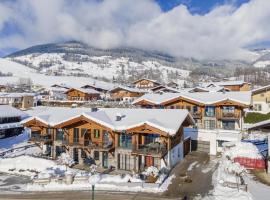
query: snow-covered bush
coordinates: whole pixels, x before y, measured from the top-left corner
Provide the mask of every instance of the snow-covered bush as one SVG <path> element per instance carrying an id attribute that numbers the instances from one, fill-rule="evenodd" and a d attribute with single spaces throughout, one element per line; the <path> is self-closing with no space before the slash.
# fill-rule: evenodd
<path id="1" fill-rule="evenodd" d="M 158 177 L 159 173 L 159 171 L 156 167 L 152 166 L 148 167 L 142 174 L 147 175 L 145 176 L 149 176 Z"/>
<path id="2" fill-rule="evenodd" d="M 67 167 L 70 167 L 75 164 L 74 160 L 72 159 L 70 155 L 66 153 L 62 153 L 58 158 L 58 164 L 63 165 L 67 166 L 66 167 L 67 170 Z"/>

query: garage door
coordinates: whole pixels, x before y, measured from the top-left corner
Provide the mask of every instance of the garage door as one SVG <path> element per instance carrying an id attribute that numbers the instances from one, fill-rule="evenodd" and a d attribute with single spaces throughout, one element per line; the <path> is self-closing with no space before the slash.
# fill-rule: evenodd
<path id="1" fill-rule="evenodd" d="M 203 152 L 210 153 L 210 142 L 208 141 L 202 141 L 192 140 L 191 143 L 191 150 L 194 151 L 198 151 Z"/>

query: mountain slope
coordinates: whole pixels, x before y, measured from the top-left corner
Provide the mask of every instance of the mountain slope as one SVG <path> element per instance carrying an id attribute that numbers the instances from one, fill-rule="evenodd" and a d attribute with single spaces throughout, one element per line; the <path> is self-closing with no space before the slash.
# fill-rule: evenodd
<path id="1" fill-rule="evenodd" d="M 180 69 L 185 67 L 185 62 L 188 63 L 189 59 L 182 59 L 182 65 L 179 65 L 178 57 L 177 59 L 171 56 L 157 52 L 152 52 L 130 48 L 120 48 L 108 50 L 97 49 L 78 42 L 67 42 L 65 43 L 40 45 L 31 47 L 27 49 L 14 53 L 6 57 L 6 59 L 20 63 L 36 70 L 40 73 L 48 75 L 73 76 L 97 78 L 109 81 L 114 80 L 125 82 L 129 82 L 134 80 L 143 76 L 161 81 L 167 82 L 171 80 L 183 80 L 189 76 L 190 71 L 182 69 Z"/>

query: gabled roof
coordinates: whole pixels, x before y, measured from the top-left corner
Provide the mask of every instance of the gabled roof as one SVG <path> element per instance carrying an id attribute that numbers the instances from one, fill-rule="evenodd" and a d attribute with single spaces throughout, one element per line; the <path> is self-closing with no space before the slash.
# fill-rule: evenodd
<path id="1" fill-rule="evenodd" d="M 0 105 L 0 118 L 9 117 L 23 117 L 27 115 L 27 114 L 20 110 L 8 105 Z"/>
<path id="2" fill-rule="evenodd" d="M 27 96 L 33 96 L 34 98 L 35 94 L 36 93 L 10 93 L 0 92 L 0 97 L 6 97 L 15 98 L 19 98 Z"/>
<path id="3" fill-rule="evenodd" d="M 181 97 L 193 101 L 207 105 L 209 105 L 217 103 L 225 100 L 229 100 L 243 104 L 247 106 L 251 105 L 251 92 L 212 92 L 208 93 L 204 92 L 200 92 L 190 93 L 186 92 L 184 93 L 174 93 L 154 94 L 147 94 L 135 100 L 133 103 L 134 104 L 144 100 L 153 103 L 157 105 L 159 105 L 166 102 L 176 100 Z"/>
<path id="4" fill-rule="evenodd" d="M 94 121 L 115 131 L 120 132 L 146 124 L 147 124 L 164 132 L 170 135 L 176 134 L 179 129 L 184 122 L 188 122 L 191 126 L 195 122 L 187 110 L 173 109 L 138 109 L 116 108 L 105 108 L 99 109 L 95 112 L 91 112 L 91 108 L 77 108 L 55 107 L 44 107 L 40 108 L 33 108 L 33 110 L 28 112 L 31 117 L 21 122 L 24 124 L 34 119 L 38 120 L 47 125 L 52 127 L 57 125 L 82 116 L 90 120 Z M 116 116 L 121 116 L 121 120 L 116 120 Z"/>
<path id="5" fill-rule="evenodd" d="M 202 92 L 216 92 L 227 91 L 231 91 L 227 88 L 226 88 L 219 86 L 215 86 L 213 87 L 196 87 L 189 91 L 190 92 L 197 92 L 195 91 Z"/>
<path id="6" fill-rule="evenodd" d="M 109 91 L 112 92 L 110 93 L 120 90 L 124 90 L 130 92 L 143 93 L 147 93 L 147 91 L 142 89 L 135 88 L 124 86 L 118 86 Z"/>
<path id="7" fill-rule="evenodd" d="M 153 88 L 150 89 L 154 92 L 157 92 L 167 90 L 175 93 L 179 93 L 180 91 L 175 88 L 170 87 L 168 86 L 161 85 L 157 86 Z"/>
<path id="8" fill-rule="evenodd" d="M 89 94 L 99 94 L 101 93 L 93 89 L 88 88 L 90 89 L 78 88 L 71 88 L 64 93 L 67 93 L 73 90 L 77 90 L 84 93 Z"/>
<path id="9" fill-rule="evenodd" d="M 112 90 L 115 86 L 116 85 L 112 83 L 98 82 L 94 82 L 92 83 L 87 84 L 81 87 L 83 88 L 89 86 L 94 88 L 99 89 L 106 91 L 108 91 Z"/>
<path id="10" fill-rule="evenodd" d="M 240 81 L 227 81 L 211 82 L 207 82 L 201 83 L 201 87 L 208 87 L 212 85 L 217 86 L 231 86 L 236 85 L 251 84 L 242 80 L 238 80 Z"/>
<path id="11" fill-rule="evenodd" d="M 135 83 L 139 82 L 143 80 L 145 80 L 158 84 L 162 84 L 158 82 L 158 81 L 150 79 L 145 78 L 141 78 L 141 79 L 134 81 L 133 84 L 137 84 Z"/>
<path id="12" fill-rule="evenodd" d="M 270 85 L 265 85 L 267 86 L 260 87 L 252 90 L 252 94 L 255 94 L 260 92 L 264 92 L 265 91 L 270 90 Z"/>

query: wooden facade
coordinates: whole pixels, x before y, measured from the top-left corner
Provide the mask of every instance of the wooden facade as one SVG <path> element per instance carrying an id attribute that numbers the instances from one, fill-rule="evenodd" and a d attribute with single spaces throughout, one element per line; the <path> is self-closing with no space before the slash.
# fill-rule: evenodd
<path id="1" fill-rule="evenodd" d="M 187 109 L 196 121 L 198 128 L 209 129 L 230 129 L 228 130 L 242 129 L 242 122 L 244 114 L 244 108 L 248 108 L 249 106 L 230 100 L 226 100 L 211 104 L 207 105 L 187 98 L 179 97 L 174 99 L 164 102 L 158 105 L 144 100 L 137 102 L 135 105 L 148 108 L 155 108 L 178 109 Z"/>
<path id="2" fill-rule="evenodd" d="M 130 171 L 137 171 L 144 170 L 145 167 L 154 166 L 161 168 L 161 160 L 177 145 L 183 142 L 183 127 L 188 126 L 193 123 L 188 116 L 176 133 L 172 136 L 166 132 L 147 124 L 145 124 L 122 131 L 116 131 L 99 123 L 82 116 L 63 122 L 52 127 L 42 122 L 42 120 L 37 119 L 33 119 L 25 123 L 24 126 L 30 128 L 32 133 L 30 141 L 39 144 L 44 147 L 50 152 L 50 156 L 56 159 L 60 154 L 62 152 L 68 152 L 76 162 L 83 163 L 83 159 L 90 156 L 98 166 L 105 168 L 112 166 L 118 169 Z M 168 162 L 167 166 L 171 166 Z"/>
<path id="3" fill-rule="evenodd" d="M 110 91 L 111 98 L 115 100 L 117 100 L 132 99 L 140 97 L 145 94 L 145 92 L 135 91 L 136 90 L 132 91 L 124 88 L 119 88 L 121 87 L 114 89 Z"/>
<path id="4" fill-rule="evenodd" d="M 139 80 L 138 80 L 134 82 L 133 83 L 136 88 L 145 89 L 150 89 L 160 85 L 161 84 L 156 81 L 148 79 L 141 79 Z"/>
<path id="5" fill-rule="evenodd" d="M 248 83 L 244 83 L 240 85 L 227 85 L 225 84 L 221 86 L 223 86 L 231 91 L 250 91 L 251 89 L 251 85 Z"/>
<path id="6" fill-rule="evenodd" d="M 66 92 L 68 100 L 73 101 L 87 101 L 96 100 L 100 98 L 100 94 L 98 92 L 90 93 L 83 90 L 78 90 L 80 89 L 71 88 L 73 89 L 70 89 Z"/>

